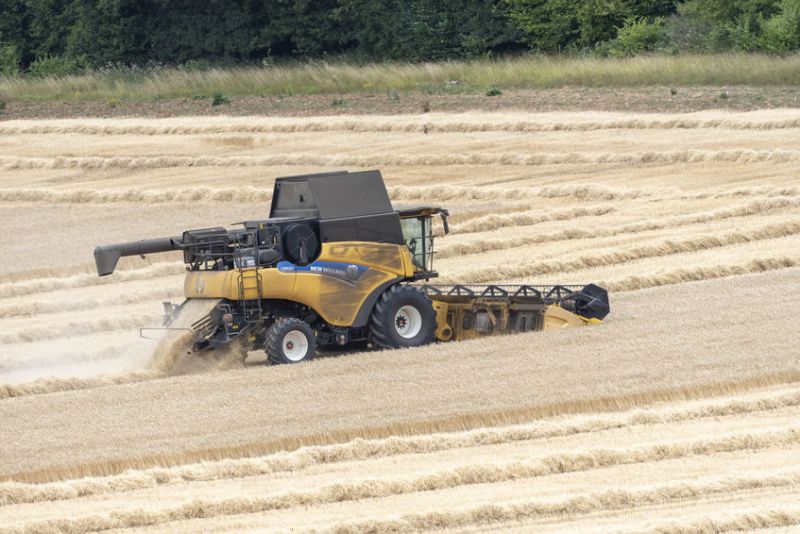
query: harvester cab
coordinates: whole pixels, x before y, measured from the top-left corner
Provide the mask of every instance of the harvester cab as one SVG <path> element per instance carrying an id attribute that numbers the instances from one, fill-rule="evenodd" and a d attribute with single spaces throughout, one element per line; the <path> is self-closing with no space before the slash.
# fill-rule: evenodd
<path id="1" fill-rule="evenodd" d="M 273 363 L 293 363 L 313 359 L 317 348 L 364 343 L 375 348 L 413 347 L 437 340 L 457 340 L 487 335 L 598 323 L 608 312 L 607 292 L 596 286 L 443 286 L 426 283 L 438 276 L 434 268 L 434 222 L 440 218 L 445 235 L 449 231 L 447 210 L 434 206 L 393 208 L 379 171 L 326 173 L 276 178 L 269 218 L 242 222 L 234 230 L 219 227 L 185 231 L 179 236 L 97 247 L 94 253 L 99 276 L 112 274 L 120 257 L 178 250 L 182 252 L 187 271 L 184 283 L 185 302 L 179 306 L 166 304 L 165 326 L 169 328 L 190 302 L 202 301 L 210 311 L 189 325 L 193 350 L 213 349 L 236 340 L 264 350 Z"/>

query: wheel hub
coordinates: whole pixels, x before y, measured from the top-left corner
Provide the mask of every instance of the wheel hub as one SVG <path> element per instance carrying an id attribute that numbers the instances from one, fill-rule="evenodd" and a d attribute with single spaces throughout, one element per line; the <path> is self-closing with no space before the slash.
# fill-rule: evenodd
<path id="1" fill-rule="evenodd" d="M 409 339 L 413 338 L 419 334 L 422 326 L 422 317 L 417 308 L 411 305 L 407 305 L 399 308 L 394 317 L 394 322 L 396 331 L 402 338 Z"/>
<path id="2" fill-rule="evenodd" d="M 285 334 L 283 341 L 283 351 L 286 358 L 293 362 L 301 361 L 306 357 L 309 347 L 309 343 L 304 333 L 298 330 L 293 330 Z"/>

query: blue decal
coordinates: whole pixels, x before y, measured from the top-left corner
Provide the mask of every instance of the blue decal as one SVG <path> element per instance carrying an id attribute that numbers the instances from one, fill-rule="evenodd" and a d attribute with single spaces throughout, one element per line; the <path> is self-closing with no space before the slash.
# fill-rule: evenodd
<path id="1" fill-rule="evenodd" d="M 301 273 L 309 273 L 330 276 L 349 282 L 356 282 L 369 267 L 350 263 L 323 261 L 317 261 L 305 266 L 298 266 L 286 261 L 280 261 L 277 265 L 278 271 L 288 273 L 292 272 Z"/>

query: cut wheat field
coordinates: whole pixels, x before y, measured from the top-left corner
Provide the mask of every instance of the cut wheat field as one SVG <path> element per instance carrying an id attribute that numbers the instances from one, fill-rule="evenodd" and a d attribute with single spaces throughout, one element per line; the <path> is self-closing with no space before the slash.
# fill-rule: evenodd
<path id="1" fill-rule="evenodd" d="M 377 116 L 20 120 L 0 122 L 0 216 L 7 252 L 0 256 L 0 532 L 189 531 L 587 531 L 715 532 L 798 527 L 800 519 L 800 338 L 796 325 L 800 304 L 800 110 L 786 109 L 733 113 L 715 111 L 687 114 L 571 113 L 473 113 Z M 274 177 L 343 168 L 381 168 L 394 204 L 440 204 L 451 212 L 451 234 L 437 239 L 435 267 L 444 283 L 601 284 L 611 291 L 612 315 L 598 327 L 433 345 L 411 350 L 341 354 L 298 366 L 265 366 L 263 353 L 251 352 L 244 364 L 229 356 L 151 359 L 156 342 L 139 338 L 139 328 L 159 324 L 162 300 L 181 300 L 183 263 L 173 254 L 123 259 L 113 277 L 95 276 L 91 249 L 98 244 L 161 236 L 267 216 Z"/>

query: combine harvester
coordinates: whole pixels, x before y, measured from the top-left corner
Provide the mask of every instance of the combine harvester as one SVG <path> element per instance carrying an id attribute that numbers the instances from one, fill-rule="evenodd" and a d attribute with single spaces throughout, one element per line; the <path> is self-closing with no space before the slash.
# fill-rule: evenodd
<path id="1" fill-rule="evenodd" d="M 432 206 L 393 208 L 379 171 L 312 174 L 276 179 L 269 219 L 241 222 L 241 228 L 230 230 L 220 227 L 186 231 L 180 236 L 96 247 L 94 254 L 99 276 L 112 274 L 120 257 L 181 250 L 187 267 L 184 289 L 186 300 L 180 305 L 165 303 L 164 328 L 180 330 L 175 318 L 182 312 L 202 310 L 202 317 L 191 323 L 182 321 L 191 334 L 192 350 L 214 349 L 235 341 L 264 350 L 272 363 L 295 363 L 312 359 L 318 348 L 364 343 L 376 348 L 414 347 L 438 341 L 462 340 L 505 333 L 534 331 L 598 323 L 610 312 L 607 291 L 595 285 L 546 287 L 526 285 L 446 286 L 422 283 L 438 276 L 433 269 L 434 248 L 433 223 L 440 216 L 445 234 L 449 232 L 446 209 Z"/>

